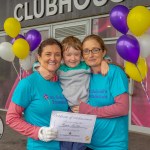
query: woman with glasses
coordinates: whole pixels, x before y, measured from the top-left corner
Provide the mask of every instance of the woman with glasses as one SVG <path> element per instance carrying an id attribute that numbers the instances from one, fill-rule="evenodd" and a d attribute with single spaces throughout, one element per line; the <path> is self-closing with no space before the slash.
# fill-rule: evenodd
<path id="1" fill-rule="evenodd" d="M 128 111 L 129 107 L 128 84 L 128 80 L 123 70 L 119 67 L 115 65 L 109 64 L 109 70 L 106 76 L 102 76 L 100 68 L 101 68 L 101 63 L 106 53 L 106 48 L 103 41 L 99 36 L 95 35 L 89 35 L 83 40 L 82 45 L 83 50 L 82 51 L 83 57 L 87 65 L 89 65 L 92 71 L 92 74 L 90 80 L 90 91 L 88 104 L 81 101 L 79 106 L 75 106 L 73 109 L 74 112 L 80 112 L 78 113 L 97 115 L 97 118 L 92 138 L 91 143 L 87 145 L 90 148 L 96 150 L 128 150 Z"/>

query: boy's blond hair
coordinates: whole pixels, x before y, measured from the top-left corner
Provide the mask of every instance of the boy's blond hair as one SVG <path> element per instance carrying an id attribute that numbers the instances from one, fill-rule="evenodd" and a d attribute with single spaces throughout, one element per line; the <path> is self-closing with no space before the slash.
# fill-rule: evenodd
<path id="1" fill-rule="evenodd" d="M 77 38 L 73 36 L 69 36 L 65 38 L 61 43 L 63 48 L 63 52 L 67 50 L 68 48 L 72 47 L 77 50 L 82 50 L 82 45 L 81 41 Z"/>

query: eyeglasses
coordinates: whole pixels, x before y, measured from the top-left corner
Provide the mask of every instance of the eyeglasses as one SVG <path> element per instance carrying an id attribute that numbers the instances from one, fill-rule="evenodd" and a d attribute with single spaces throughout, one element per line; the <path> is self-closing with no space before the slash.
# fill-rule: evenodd
<path id="1" fill-rule="evenodd" d="M 83 50 L 83 54 L 88 55 L 90 54 L 91 51 L 94 55 L 95 54 L 99 53 L 102 49 L 100 48 L 93 48 L 92 50 L 86 49 Z"/>

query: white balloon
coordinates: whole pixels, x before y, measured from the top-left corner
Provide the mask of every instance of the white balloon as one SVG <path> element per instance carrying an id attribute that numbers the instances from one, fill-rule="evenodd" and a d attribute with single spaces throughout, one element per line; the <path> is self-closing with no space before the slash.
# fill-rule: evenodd
<path id="1" fill-rule="evenodd" d="M 20 64 L 23 69 L 26 70 L 30 70 L 31 69 L 33 65 L 36 60 L 35 52 L 34 54 L 33 52 L 31 53 L 24 59 L 19 59 Z"/>
<path id="2" fill-rule="evenodd" d="M 150 34 L 146 33 L 138 37 L 137 38 L 139 42 L 140 48 L 140 55 L 145 58 L 146 56 L 147 58 L 150 54 Z"/>
<path id="3" fill-rule="evenodd" d="M 14 60 L 15 56 L 12 49 L 12 44 L 11 44 L 8 42 L 4 42 L 0 44 L 0 57 L 5 60 L 11 62 Z"/>

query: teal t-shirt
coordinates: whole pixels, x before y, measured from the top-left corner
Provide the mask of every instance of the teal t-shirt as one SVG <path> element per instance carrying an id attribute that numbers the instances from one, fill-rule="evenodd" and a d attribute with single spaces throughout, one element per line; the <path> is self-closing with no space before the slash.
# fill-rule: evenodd
<path id="1" fill-rule="evenodd" d="M 21 80 L 15 90 L 12 99 L 13 102 L 22 107 L 25 108 L 24 113 L 24 117 L 27 122 L 33 125 L 41 127 L 43 126 L 47 126 L 48 127 L 50 123 L 51 112 L 54 110 L 59 111 L 67 111 L 68 109 L 68 105 L 66 100 L 62 93 L 62 90 L 59 82 L 51 82 L 44 79 L 38 72 L 35 72 L 29 76 L 28 77 Z M 44 142 L 43 142 L 39 140 L 35 140 L 31 138 L 28 138 L 27 147 L 28 150 L 38 150 L 36 149 L 43 150 L 60 150 L 60 146 L 58 141 Z"/>
<path id="2" fill-rule="evenodd" d="M 128 93 L 128 80 L 123 70 L 117 66 L 113 65 L 109 65 L 109 71 L 107 75 L 105 76 L 100 75 L 102 74 L 93 74 L 91 75 L 90 88 L 89 104 L 92 106 L 99 107 L 108 106 L 114 104 L 114 98 L 119 95 L 123 93 Z M 122 117 L 110 118 L 97 118 L 96 121 L 92 138 L 91 143 L 87 145 L 89 147 L 95 150 L 127 150 L 128 148 L 128 116 L 120 116 Z"/>
<path id="3" fill-rule="evenodd" d="M 73 70 L 90 70 L 90 67 L 83 61 L 81 61 L 77 66 L 72 68 L 68 66 L 65 64 L 61 64 L 61 65 L 58 70 L 65 72 L 72 71 Z M 90 71 L 88 71 L 88 72 L 89 72 Z"/>

